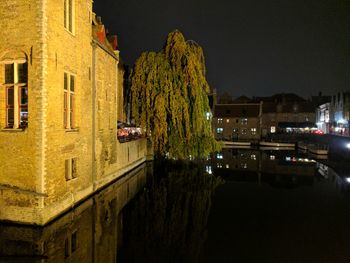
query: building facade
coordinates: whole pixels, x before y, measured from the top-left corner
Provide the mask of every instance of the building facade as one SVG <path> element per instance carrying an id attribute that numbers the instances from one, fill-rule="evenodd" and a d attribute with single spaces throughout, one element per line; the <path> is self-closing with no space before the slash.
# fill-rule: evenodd
<path id="1" fill-rule="evenodd" d="M 292 132 L 299 133 L 310 132 L 315 126 L 315 119 L 316 121 L 315 112 L 316 109 L 311 102 L 306 101 L 304 102 L 263 102 L 262 123 L 262 137 L 266 136 L 270 134 L 284 132 Z"/>
<path id="2" fill-rule="evenodd" d="M 212 120 L 212 125 L 214 133 L 216 139 L 220 140 L 239 141 L 256 141 L 260 139 L 261 116 L 262 108 L 262 104 L 258 103 L 245 103 L 241 104 L 218 104 L 214 105 L 214 112 Z"/>
<path id="3" fill-rule="evenodd" d="M 0 220 L 4 220 L 43 225 L 73 206 L 122 174 L 143 162 L 146 154 L 146 139 L 122 143 L 117 141 L 117 120 L 124 117 L 122 105 L 122 73 L 119 66 L 119 55 L 115 37 L 107 37 L 105 28 L 100 19 L 92 12 L 92 0 L 14 0 L 0 2 L 1 26 L 5 36 L 0 43 L 0 208 Z"/>
<path id="4" fill-rule="evenodd" d="M 340 92 L 332 96 L 331 105 L 332 112 L 331 117 L 332 123 L 330 131 L 332 134 L 339 135 L 348 136 L 350 135 L 349 131 L 350 113 L 350 92 Z"/>
<path id="5" fill-rule="evenodd" d="M 331 116 L 333 115 L 331 112 L 331 103 L 327 102 L 329 103 L 325 103 L 318 106 L 316 110 L 316 122 L 318 130 L 322 131 L 323 133 L 328 134 L 330 133 L 331 124 L 332 124 L 331 120 Z"/>

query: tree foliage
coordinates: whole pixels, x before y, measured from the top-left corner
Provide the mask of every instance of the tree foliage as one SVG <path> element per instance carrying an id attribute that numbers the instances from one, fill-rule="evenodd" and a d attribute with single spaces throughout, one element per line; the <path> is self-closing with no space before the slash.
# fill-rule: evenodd
<path id="1" fill-rule="evenodd" d="M 175 31 L 168 34 L 167 40 L 162 50 L 158 52 L 145 52 L 136 60 L 131 78 L 132 110 L 136 123 L 146 130 L 157 154 L 164 155 L 169 154 L 170 157 L 184 159 L 190 157 L 205 157 L 211 152 L 217 150 L 218 146 L 212 134 L 210 121 L 206 117 L 206 113 L 210 111 L 208 99 L 209 86 L 205 77 L 205 62 L 202 48 L 193 41 L 186 41 L 181 32 Z"/>

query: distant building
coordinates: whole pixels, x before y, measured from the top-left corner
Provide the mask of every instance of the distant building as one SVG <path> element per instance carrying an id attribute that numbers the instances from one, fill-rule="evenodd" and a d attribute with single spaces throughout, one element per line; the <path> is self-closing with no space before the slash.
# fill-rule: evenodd
<path id="1" fill-rule="evenodd" d="M 262 119 L 262 136 L 265 136 L 271 133 L 288 132 L 292 132 L 301 133 L 308 132 L 315 127 L 315 108 L 311 102 L 307 101 L 293 101 L 295 102 L 287 101 L 281 102 L 263 102 Z"/>
<path id="2" fill-rule="evenodd" d="M 291 132 L 292 133 L 308 133 L 316 129 L 316 110 L 315 103 L 307 100 L 295 94 L 286 94 L 282 93 L 267 97 L 254 97 L 251 99 L 245 96 L 241 96 L 235 99 L 229 98 L 231 104 L 218 104 L 214 105 L 214 111 L 213 126 L 215 137 L 221 140 L 226 140 L 241 141 L 258 140 L 271 134 Z"/>
<path id="3" fill-rule="evenodd" d="M 332 112 L 331 116 L 332 124 L 330 129 L 330 133 L 340 135 L 344 135 L 349 136 L 349 132 L 350 110 L 350 92 L 340 92 L 333 96 L 332 95 L 331 106 L 331 112 Z"/>
<path id="4" fill-rule="evenodd" d="M 316 123 L 318 130 L 319 130 L 326 134 L 330 133 L 330 129 L 332 124 L 331 115 L 331 103 L 329 102 L 327 103 L 325 103 L 318 106 L 316 110 Z"/>
<path id="5" fill-rule="evenodd" d="M 261 115 L 262 109 L 262 103 L 243 103 L 241 104 L 218 104 L 214 105 L 214 115 L 212 119 L 212 125 L 216 139 L 221 140 L 246 141 L 254 141 L 260 139 Z"/>

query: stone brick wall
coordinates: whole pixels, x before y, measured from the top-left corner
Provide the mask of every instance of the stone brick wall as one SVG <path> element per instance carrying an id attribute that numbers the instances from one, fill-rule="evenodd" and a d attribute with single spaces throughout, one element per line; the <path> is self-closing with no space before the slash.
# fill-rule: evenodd
<path id="1" fill-rule="evenodd" d="M 5 37 L 0 43 L 0 61 L 10 53 L 24 54 L 28 61 L 29 124 L 25 130 L 13 130 L 5 129 L 5 108 L 6 98 L 3 86 L 4 80 L 4 65 L 0 63 L 0 215 L 0 219 L 26 223 L 44 224 L 90 195 L 95 191 L 145 161 L 147 150 L 145 139 L 120 144 L 117 140 L 117 118 L 124 120 L 123 104 L 123 69 L 119 64 L 119 52 L 111 50 L 93 40 L 92 31 L 92 0 L 74 0 L 74 27 L 73 34 L 64 28 L 64 0 L 9 0 L 0 2 L 0 24 Z M 73 129 L 64 129 L 64 72 L 75 76 L 73 123 Z M 67 180 L 65 176 L 65 160 L 74 158 L 76 165 L 75 178 Z"/>
<path id="2" fill-rule="evenodd" d="M 8 1 L 0 1 L 0 22 L 2 34 L 0 45 L 0 62 L 7 58 L 15 58 L 23 55 L 27 58 L 28 64 L 28 91 L 30 95 L 28 104 L 29 106 L 29 127 L 23 131 L 21 130 L 5 130 L 6 125 L 5 121 L 6 115 L 5 107 L 6 103 L 6 91 L 3 84 L 5 81 L 4 64 L 0 64 L 0 168 L 0 185 L 14 186 L 31 191 L 37 191 L 38 176 L 41 168 L 40 163 L 42 158 L 41 151 L 43 143 L 40 137 L 43 99 L 42 98 L 43 90 L 41 85 L 42 77 L 43 54 L 42 49 L 42 18 L 41 1 L 37 0 L 10 0 Z"/>
<path id="3" fill-rule="evenodd" d="M 142 190 L 146 182 L 147 168 L 145 164 L 136 169 L 83 203 L 78 207 L 67 213 L 44 228 L 37 227 L 33 228 L 23 226 L 11 225 L 0 225 L 0 255 L 19 260 L 23 257 L 27 260 L 30 258 L 37 258 L 44 257 L 46 262 L 114 262 L 117 255 L 118 242 L 121 238 L 123 232 L 121 218 L 123 209 L 130 200 L 135 197 L 138 192 Z M 75 252 L 71 250 L 72 235 L 76 232 L 76 247 Z M 64 247 L 68 241 L 68 250 Z M 67 251 L 69 255 L 65 255 Z"/>
<path id="4" fill-rule="evenodd" d="M 75 21 L 75 29 L 73 34 L 64 28 L 64 8 L 63 1 L 47 1 L 47 13 L 50 18 L 47 29 L 47 39 L 48 55 L 47 66 L 48 70 L 47 89 L 47 100 L 50 106 L 47 108 L 46 133 L 47 142 L 46 163 L 46 182 L 45 186 L 48 197 L 45 201 L 46 206 L 67 198 L 75 191 L 81 191 L 89 187 L 92 182 L 91 174 L 92 166 L 92 132 L 91 128 L 92 120 L 92 100 L 91 87 L 92 83 L 91 72 L 92 49 L 91 44 L 91 19 L 92 5 L 91 0 L 72 1 L 75 3 L 74 13 Z M 75 129 L 68 130 L 64 128 L 64 72 L 75 75 L 74 105 L 73 112 L 73 126 Z M 65 173 L 65 159 L 76 158 L 76 178 L 66 182 Z"/>

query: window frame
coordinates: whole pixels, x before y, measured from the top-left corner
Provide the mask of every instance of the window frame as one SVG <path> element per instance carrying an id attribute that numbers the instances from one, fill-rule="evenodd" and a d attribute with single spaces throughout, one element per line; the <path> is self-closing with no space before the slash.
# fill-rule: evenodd
<path id="1" fill-rule="evenodd" d="M 66 181 L 69 181 L 73 179 L 77 178 L 77 158 L 68 158 L 70 159 L 65 159 L 65 177 Z"/>
<path id="2" fill-rule="evenodd" d="M 10 60 L 2 61 L 1 63 L 3 66 L 4 81 L 3 86 L 5 90 L 4 92 L 5 98 L 5 121 L 4 125 L 5 129 L 11 129 L 16 130 L 20 129 L 25 130 L 28 126 L 28 110 L 29 98 L 28 91 L 29 93 L 28 84 L 28 61 L 25 59 L 18 59 L 16 60 Z M 26 98 L 26 103 L 22 104 L 22 90 L 25 90 Z M 9 120 L 9 112 L 12 108 L 13 122 L 12 124 Z M 12 100 L 9 104 L 9 90 L 13 89 Z M 7 65 L 12 65 L 12 68 L 8 74 L 7 69 Z M 22 112 L 26 112 L 24 113 L 25 118 L 21 115 Z M 11 75 L 10 78 L 7 77 L 10 72 Z M 22 109 L 26 109 L 26 111 L 21 111 Z M 24 65 L 22 69 L 20 65 Z"/>
<path id="3" fill-rule="evenodd" d="M 64 4 L 63 2 L 64 8 L 63 14 L 64 20 L 64 26 L 65 30 L 73 35 L 75 35 L 75 0 L 64 0 Z"/>
<path id="4" fill-rule="evenodd" d="M 69 130 L 71 130 L 76 129 L 75 116 L 74 117 L 75 113 L 76 104 L 75 106 L 76 84 L 76 75 L 65 71 L 64 73 L 63 96 L 63 125 L 64 129 Z M 73 90 L 72 87 L 72 82 L 73 84 Z"/>

